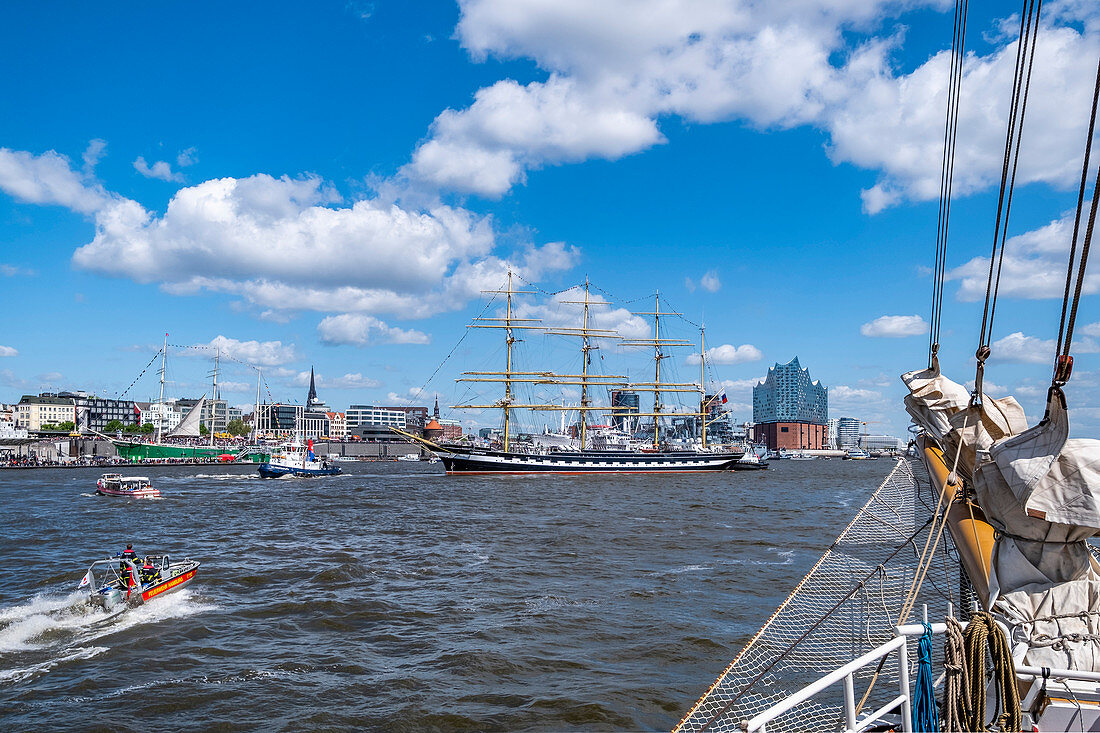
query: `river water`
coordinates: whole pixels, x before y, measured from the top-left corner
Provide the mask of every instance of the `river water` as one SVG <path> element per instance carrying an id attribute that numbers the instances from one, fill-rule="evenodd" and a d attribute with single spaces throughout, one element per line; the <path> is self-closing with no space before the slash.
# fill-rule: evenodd
<path id="1" fill-rule="evenodd" d="M 6 571 L 0 590 L 0 719 L 12 729 L 209 730 L 666 730 L 674 726 L 840 531 L 895 464 L 894 461 L 780 461 L 764 472 L 651 476 L 531 477 L 447 477 L 435 463 L 344 463 L 345 473 L 335 478 L 261 480 L 248 467 L 184 466 L 143 468 L 163 494 L 158 501 L 94 496 L 97 469 L 0 470 L 0 559 Z M 87 608 L 75 588 L 92 560 L 119 552 L 130 541 L 140 554 L 164 551 L 201 560 L 199 574 L 189 587 L 109 619 Z"/>

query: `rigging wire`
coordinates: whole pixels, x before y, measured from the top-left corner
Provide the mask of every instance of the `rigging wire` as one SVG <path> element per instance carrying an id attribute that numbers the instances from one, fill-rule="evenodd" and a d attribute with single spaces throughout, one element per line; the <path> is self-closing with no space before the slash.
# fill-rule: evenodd
<path id="1" fill-rule="evenodd" d="M 149 368 L 161 354 L 164 348 L 160 348 L 154 355 L 128 387 L 118 394 L 117 400 L 125 396 L 128 391 L 142 378 Z"/>
<path id="2" fill-rule="evenodd" d="M 1098 167 L 1093 191 L 1089 218 L 1081 248 L 1080 259 L 1077 263 L 1077 249 L 1080 224 L 1083 208 L 1098 106 L 1100 99 L 1100 61 L 1098 63 L 1092 107 L 1087 134 L 1080 186 L 1068 264 L 1066 281 L 1059 327 L 1052 384 L 1056 387 L 1061 387 L 1068 381 L 1072 367 L 1070 351 L 1077 310 L 1081 295 L 1097 210 L 1098 196 L 1100 192 L 1100 167 Z M 1076 285 L 1071 299 L 1070 291 L 1076 264 Z"/>
<path id="3" fill-rule="evenodd" d="M 981 329 L 976 357 L 978 362 L 978 372 L 975 382 L 975 394 L 980 393 L 984 363 L 990 355 L 990 343 L 994 320 L 1014 185 L 1018 164 L 1024 118 L 1026 111 L 1031 75 L 1039 28 L 1042 0 L 1024 0 L 1016 59 L 1010 112 L 1008 121 L 995 228 L 989 268 Z"/>
<path id="4" fill-rule="evenodd" d="M 946 266 L 946 255 L 951 198 L 953 189 L 953 169 L 955 158 L 965 41 L 968 0 L 956 0 L 952 44 L 952 62 L 949 80 L 947 108 L 944 131 L 944 145 L 941 166 L 940 193 L 936 242 L 935 266 L 933 279 L 932 310 L 929 331 L 929 369 L 939 348 L 942 303 Z"/>

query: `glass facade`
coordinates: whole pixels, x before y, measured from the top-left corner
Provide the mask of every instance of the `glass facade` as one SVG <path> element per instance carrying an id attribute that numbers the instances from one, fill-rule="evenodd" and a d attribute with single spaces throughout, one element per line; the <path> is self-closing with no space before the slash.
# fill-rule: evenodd
<path id="1" fill-rule="evenodd" d="M 786 364 L 777 364 L 769 370 L 765 380 L 753 388 L 753 421 L 757 423 L 786 422 L 804 422 L 825 425 L 828 415 L 827 388 L 811 378 L 808 369 L 801 368 L 797 356 Z"/>

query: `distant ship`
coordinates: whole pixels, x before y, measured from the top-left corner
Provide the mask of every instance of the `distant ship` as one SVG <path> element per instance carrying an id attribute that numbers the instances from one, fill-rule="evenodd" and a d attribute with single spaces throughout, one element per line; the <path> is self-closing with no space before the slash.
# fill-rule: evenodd
<path id="1" fill-rule="evenodd" d="M 743 450 L 710 451 L 705 442 L 707 407 L 703 379 L 705 364 L 701 363 L 699 384 L 661 382 L 661 361 L 667 357 L 666 347 L 690 343 L 679 339 L 660 338 L 661 316 L 680 315 L 661 311 L 659 296 L 654 311 L 640 314 L 654 316 L 654 338 L 620 342 L 624 345 L 654 348 L 655 363 L 654 382 L 628 383 L 623 376 L 590 374 L 592 339 L 622 339 L 616 332 L 589 327 L 589 308 L 603 302 L 589 300 L 589 282 L 584 283 L 584 301 L 563 301 L 583 306 L 582 326 L 542 328 L 532 319 L 515 318 L 512 297 L 522 291 L 514 291 L 509 271 L 506 290 L 487 292 L 506 296 L 505 318 L 477 318 L 471 327 L 505 329 L 506 357 L 504 372 L 467 372 L 457 381 L 499 383 L 504 384 L 504 398 L 492 404 L 454 406 L 459 409 L 500 409 L 503 413 L 503 438 L 500 450 L 470 445 L 442 443 L 394 429 L 397 433 L 429 450 L 442 461 L 448 474 L 511 474 L 663 473 L 731 470 L 744 454 Z M 548 334 L 578 337 L 581 341 L 581 374 L 569 374 L 513 370 L 513 348 L 516 329 L 542 330 Z M 549 410 L 577 410 L 580 414 L 578 449 L 553 449 L 535 441 L 528 451 L 515 450 L 511 433 L 514 409 Z M 654 426 L 652 444 L 640 444 L 624 435 L 617 441 L 609 429 L 601 429 L 589 440 L 588 412 L 603 412 L 619 418 L 652 417 Z M 698 450 L 665 450 L 660 443 L 660 417 L 701 417 L 704 439 Z M 616 412 L 617 408 L 594 406 L 589 395 L 593 388 L 614 388 L 654 393 L 652 413 Z M 580 386 L 580 405 L 524 404 L 516 401 L 515 384 Z M 661 403 L 661 392 L 700 392 L 700 412 L 674 414 Z"/>
<path id="2" fill-rule="evenodd" d="M 172 459 L 218 459 L 228 455 L 233 462 L 263 463 L 270 459 L 269 451 L 253 446 L 242 446 L 234 444 L 215 444 L 212 420 L 207 431 L 210 437 L 208 445 L 170 443 L 164 442 L 164 438 L 197 438 L 201 436 L 200 422 L 206 401 L 205 395 L 190 409 L 177 426 L 167 434 L 163 434 L 164 387 L 167 349 L 167 334 L 161 351 L 160 384 L 160 411 L 153 442 L 110 438 L 120 458 L 130 461 Z M 213 390 L 217 394 L 217 357 L 213 374 Z"/>

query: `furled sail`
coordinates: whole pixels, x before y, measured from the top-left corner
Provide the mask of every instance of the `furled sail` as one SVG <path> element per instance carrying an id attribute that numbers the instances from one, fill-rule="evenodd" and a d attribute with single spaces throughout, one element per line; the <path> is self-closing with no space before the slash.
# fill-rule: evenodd
<path id="1" fill-rule="evenodd" d="M 197 404 L 189 411 L 176 428 L 169 433 L 167 437 L 195 437 L 200 436 L 200 422 L 205 402 L 205 393 Z"/>
<path id="2" fill-rule="evenodd" d="M 941 374 L 937 356 L 933 358 L 931 368 L 902 374 L 902 379 L 911 392 L 903 401 L 907 411 L 917 425 L 921 427 L 942 446 L 951 468 L 956 468 L 960 475 L 969 479 L 975 467 L 977 450 L 989 450 L 995 441 L 1023 432 L 1027 429 L 1027 421 L 1023 409 L 1013 397 L 993 398 L 979 396 L 979 403 L 971 404 L 970 394 L 964 387 Z"/>
<path id="3" fill-rule="evenodd" d="M 993 522 L 1002 528 L 992 554 L 990 578 L 991 600 L 997 599 L 993 607 L 1012 622 L 1012 642 L 1027 646 L 1023 659 L 1028 665 L 1100 671 L 1100 570 L 1085 540 L 1100 532 L 1100 441 L 1091 439 L 1068 439 L 1069 427 L 1065 399 L 1060 389 L 1053 388 L 1049 397 L 1046 417 L 1035 427 L 992 445 L 989 459 L 975 473 L 974 486 L 977 498 Z"/>

